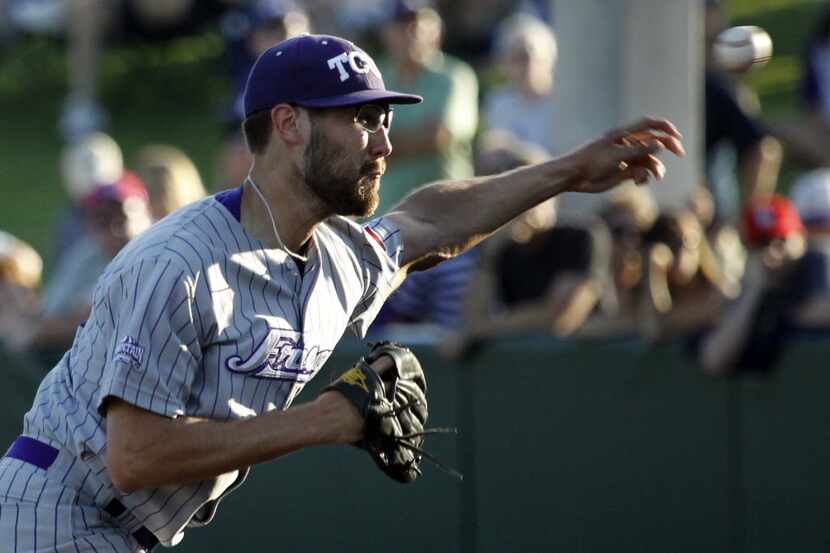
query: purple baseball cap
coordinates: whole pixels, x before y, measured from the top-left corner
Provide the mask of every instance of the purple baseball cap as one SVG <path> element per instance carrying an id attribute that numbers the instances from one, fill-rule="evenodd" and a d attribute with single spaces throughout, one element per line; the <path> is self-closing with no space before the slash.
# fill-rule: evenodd
<path id="1" fill-rule="evenodd" d="M 244 95 L 244 110 L 246 118 L 256 112 L 268 109 L 280 103 L 291 103 L 308 107 L 333 107 L 359 105 L 369 103 L 414 104 L 424 100 L 420 96 L 386 90 L 380 71 L 370 56 L 350 41 L 330 35 L 302 35 L 281 42 L 265 51 L 255 62 L 249 74 Z"/>

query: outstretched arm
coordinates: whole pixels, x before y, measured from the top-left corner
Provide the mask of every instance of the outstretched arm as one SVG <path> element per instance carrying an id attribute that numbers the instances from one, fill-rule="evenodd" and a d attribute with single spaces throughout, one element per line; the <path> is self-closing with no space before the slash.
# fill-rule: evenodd
<path id="1" fill-rule="evenodd" d="M 543 163 L 524 167 L 493 176 L 435 183 L 418 189 L 403 200 L 389 216 L 401 230 L 404 242 L 404 254 L 401 265 L 407 269 L 418 270 L 459 254 L 474 246 L 516 216 L 549 198 L 565 191 L 595 193 L 602 192 L 630 179 L 642 185 L 652 179 L 661 179 L 666 169 L 656 155 L 665 148 L 678 155 L 684 155 L 679 132 L 668 120 L 646 118 L 632 126 L 616 130 L 568 155 Z"/>

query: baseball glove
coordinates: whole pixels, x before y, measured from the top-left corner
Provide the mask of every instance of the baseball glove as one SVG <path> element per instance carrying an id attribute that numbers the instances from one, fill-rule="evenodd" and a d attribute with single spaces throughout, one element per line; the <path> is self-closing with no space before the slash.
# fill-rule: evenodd
<path id="1" fill-rule="evenodd" d="M 370 353 L 357 361 L 354 366 L 324 389 L 338 391 L 353 403 L 364 418 L 364 438 L 354 445 L 366 450 L 380 469 L 393 480 L 403 483 L 413 482 L 421 473 L 420 466 L 422 459 L 426 457 L 456 477 L 462 478 L 458 472 L 446 466 L 422 449 L 425 435 L 435 433 L 452 433 L 454 429 L 438 428 L 424 429 L 428 414 L 425 376 L 417 358 L 409 349 L 392 342 L 381 342 L 372 345 Z M 384 355 L 389 356 L 393 361 L 392 366 L 378 371 L 369 365 Z"/>

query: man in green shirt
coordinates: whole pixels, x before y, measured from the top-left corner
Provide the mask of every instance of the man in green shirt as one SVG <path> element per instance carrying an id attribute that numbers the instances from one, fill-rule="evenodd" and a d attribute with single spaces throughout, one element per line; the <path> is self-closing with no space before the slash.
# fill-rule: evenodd
<path id="1" fill-rule="evenodd" d="M 478 82 L 474 72 L 470 66 L 441 52 L 440 48 L 442 25 L 441 17 L 423 1 L 399 0 L 395 4 L 391 20 L 383 29 L 381 37 L 386 53 L 380 65 L 388 88 L 401 87 L 424 97 L 424 102 L 395 113 L 395 123 L 391 132 L 394 148 L 383 183 L 383 193 L 379 213 L 385 212 L 421 183 L 450 178 L 465 178 L 473 175 L 472 154 L 472 143 L 478 124 Z"/>

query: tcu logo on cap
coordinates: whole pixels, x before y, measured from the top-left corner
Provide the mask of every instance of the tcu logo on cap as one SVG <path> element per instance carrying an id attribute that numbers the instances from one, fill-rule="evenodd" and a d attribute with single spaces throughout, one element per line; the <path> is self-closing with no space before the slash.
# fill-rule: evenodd
<path id="1" fill-rule="evenodd" d="M 355 74 L 364 74 L 371 71 L 379 78 L 381 78 L 380 73 L 373 60 L 366 54 L 360 51 L 355 50 L 348 52 L 344 52 L 334 57 L 327 60 L 329 69 L 337 69 L 339 72 L 340 82 L 350 79 L 350 75 L 345 66 L 348 65 Z"/>

